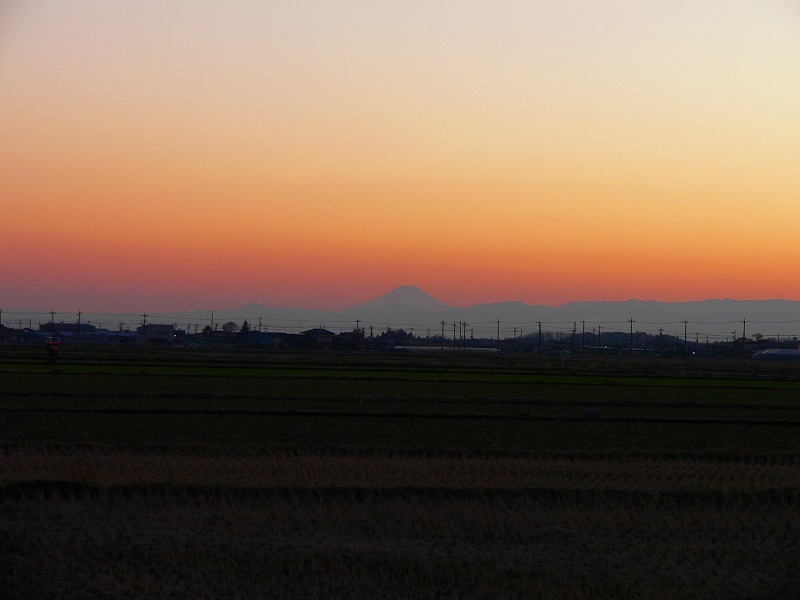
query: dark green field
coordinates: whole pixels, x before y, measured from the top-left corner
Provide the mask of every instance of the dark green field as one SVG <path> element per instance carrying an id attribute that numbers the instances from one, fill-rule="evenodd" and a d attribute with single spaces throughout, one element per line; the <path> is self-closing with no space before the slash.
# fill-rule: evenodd
<path id="1" fill-rule="evenodd" d="M 0 586 L 13 598 L 46 597 L 587 597 L 781 597 L 798 587 L 800 456 L 800 365 L 742 361 L 513 356 L 285 354 L 66 350 L 58 369 L 45 368 L 41 349 L 0 350 L 0 503 L 7 518 L 0 526 L 0 548 L 10 567 L 0 574 Z"/>

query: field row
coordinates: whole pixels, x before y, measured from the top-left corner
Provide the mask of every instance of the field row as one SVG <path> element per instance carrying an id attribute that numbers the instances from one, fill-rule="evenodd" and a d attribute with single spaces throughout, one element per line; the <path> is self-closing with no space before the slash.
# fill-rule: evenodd
<path id="1" fill-rule="evenodd" d="M 386 394 L 382 396 L 365 395 L 352 398 L 340 398 L 337 393 L 324 396 L 278 396 L 273 390 L 246 394 L 229 392 L 189 391 L 175 391 L 159 392 L 153 391 L 83 392 L 65 391 L 1 390 L 0 399 L 8 406 L 16 403 L 16 407 L 66 407 L 87 406 L 104 407 L 123 406 L 143 408 L 165 406 L 206 407 L 211 408 L 235 404 L 242 407 L 257 406 L 266 402 L 295 402 L 299 401 L 333 405 L 349 401 L 361 404 L 386 404 L 390 406 L 422 404 L 440 406 L 455 406 L 486 405 L 496 407 L 565 406 L 639 407 L 681 409 L 757 409 L 761 411 L 783 410 L 800 411 L 800 399 L 793 393 L 774 395 L 778 398 L 783 397 L 784 402 L 775 402 L 775 397 L 762 391 L 754 397 L 757 401 L 728 402 L 710 398 L 705 401 L 681 400 L 676 393 L 673 400 L 654 400 L 649 397 L 638 399 L 630 394 L 622 394 L 616 399 L 601 398 L 581 399 L 542 397 L 527 395 L 523 397 L 416 397 Z M 724 395 L 731 395 L 732 391 L 725 391 Z"/>
<path id="2" fill-rule="evenodd" d="M 767 453 L 796 453 L 798 449 L 798 430 L 797 425 L 753 422 L 627 421 L 603 421 L 592 418 L 548 419 L 385 418 L 366 415 L 339 416 L 327 414 L 284 415 L 139 413 L 63 413 L 27 412 L 0 412 L 0 441 L 13 444 L 184 445 L 202 444 L 255 445 L 283 448 L 366 448 L 540 451 L 564 452 L 591 451 L 717 453 L 746 456 Z"/>
<path id="3" fill-rule="evenodd" d="M 171 485 L 246 488 L 288 488 L 311 489 L 334 488 L 406 488 L 500 490 L 526 490 L 530 489 L 639 492 L 729 492 L 752 493 L 774 491 L 796 494 L 800 492 L 800 456 L 754 460 L 699 460 L 671 457 L 553 457 L 531 456 L 460 457 L 409 455 L 362 454 L 264 451 L 250 454 L 184 452 L 179 449 L 163 452 L 106 448 L 59 448 L 7 447 L 0 456 L 0 484 L 53 481 L 105 486 L 166 484 Z"/>
<path id="4" fill-rule="evenodd" d="M 625 356 L 604 357 L 578 354 L 551 356 L 535 354 L 515 354 L 505 355 L 450 352 L 423 354 L 404 353 L 276 352 L 240 349 L 221 351 L 183 349 L 179 350 L 147 348 L 99 348 L 70 346 L 62 348 L 60 363 L 66 370 L 88 368 L 120 372 L 131 369 L 242 369 L 247 370 L 284 369 L 288 372 L 325 369 L 336 371 L 387 372 L 396 373 L 406 371 L 417 372 L 421 370 L 460 373 L 551 374 L 562 375 L 686 378 L 742 379 L 800 381 L 800 364 L 788 362 L 777 363 L 743 358 L 722 360 L 694 357 L 686 359 Z M 46 363 L 46 355 L 42 347 L 0 347 L 0 372 L 7 370 L 41 371 Z"/>
<path id="5" fill-rule="evenodd" d="M 482 368 L 474 369 L 438 367 L 434 364 L 412 368 L 345 367 L 268 365 L 250 366 L 215 364 L 142 364 L 107 365 L 92 363 L 62 364 L 57 369 L 35 364 L 18 365 L 0 364 L 0 373 L 8 381 L 22 380 L 27 383 L 48 383 L 47 378 L 33 379 L 44 375 L 59 377 L 63 382 L 71 378 L 156 378 L 171 377 L 240 380 L 287 380 L 372 381 L 391 383 L 416 382 L 463 382 L 483 384 L 520 385 L 532 384 L 602 386 L 689 388 L 729 388 L 784 390 L 800 391 L 800 379 L 757 371 L 748 378 L 744 372 L 734 376 L 680 376 L 663 372 L 648 376 L 620 373 L 612 375 L 557 370 L 542 372 L 535 370 L 508 370 L 501 368 Z"/>
<path id="6" fill-rule="evenodd" d="M 732 415 L 716 416 L 709 414 L 705 416 L 686 416 L 636 415 L 626 416 L 612 414 L 601 416 L 598 409 L 586 409 L 583 414 L 557 414 L 552 411 L 541 414 L 526 412 L 505 413 L 501 412 L 467 412 L 463 410 L 443 412 L 432 411 L 430 406 L 425 412 L 401 411 L 381 412 L 360 407 L 356 410 L 338 410 L 287 408 L 253 409 L 229 408 L 150 408 L 116 407 L 66 408 L 36 407 L 14 408 L 0 407 L 0 414 L 5 413 L 12 422 L 15 415 L 40 415 L 46 418 L 56 419 L 65 416 L 89 416 L 106 415 L 120 417 L 135 415 L 152 417 L 167 416 L 198 417 L 231 417 L 315 419 L 326 418 L 344 419 L 423 420 L 468 421 L 510 421 L 623 424 L 679 424 L 702 425 L 771 426 L 788 428 L 800 427 L 800 420 L 796 414 L 791 414 L 792 418 L 764 418 L 763 411 L 758 411 L 759 418 L 738 418 Z"/>
<path id="7" fill-rule="evenodd" d="M 469 491 L 462 493 L 296 491 L 289 493 L 236 493 L 176 488 L 114 493 L 81 494 L 35 490 L 0 496 L 0 554 L 6 558 L 0 577 L 0 586 L 9 597 L 128 597 L 257 598 L 262 597 L 567 598 L 762 598 L 793 597 L 800 586 L 800 514 L 793 503 L 755 494 L 749 497 L 689 495 L 679 502 L 655 495 L 643 503 L 623 494 L 542 494 Z"/>
<path id="8" fill-rule="evenodd" d="M 792 380 L 766 381 L 759 379 L 592 376 L 590 368 L 607 364 L 581 361 L 582 374 L 535 371 L 542 362 L 517 363 L 513 369 L 486 361 L 475 361 L 476 371 L 434 358 L 394 364 L 381 357 L 373 364 L 326 363 L 294 365 L 282 363 L 230 365 L 225 360 L 203 365 L 170 356 L 163 373 L 151 366 L 92 364 L 89 360 L 48 372 L 39 366 L 5 368 L 0 396 L 0 442 L 15 444 L 185 445 L 190 444 L 251 444 L 276 447 L 397 448 L 544 451 L 663 451 L 730 454 L 795 453 L 800 449 L 797 436 L 800 419 L 800 382 Z"/>
<path id="9" fill-rule="evenodd" d="M 140 406 L 183 406 L 222 403 L 244 408 L 266 400 L 299 399 L 370 402 L 421 401 L 444 404 L 472 403 L 563 404 L 595 404 L 613 406 L 724 408 L 745 407 L 800 409 L 800 389 L 760 387 L 753 381 L 748 387 L 708 386 L 681 387 L 653 385 L 649 387 L 621 385 L 534 382 L 526 384 L 484 383 L 466 380 L 393 382 L 355 379 L 339 380 L 321 378 L 271 379 L 208 377 L 101 376 L 79 377 L 54 373 L 46 374 L 2 377 L 3 385 L 0 391 L 0 406 L 49 405 L 53 406 L 92 402 L 99 406 L 126 402 Z"/>

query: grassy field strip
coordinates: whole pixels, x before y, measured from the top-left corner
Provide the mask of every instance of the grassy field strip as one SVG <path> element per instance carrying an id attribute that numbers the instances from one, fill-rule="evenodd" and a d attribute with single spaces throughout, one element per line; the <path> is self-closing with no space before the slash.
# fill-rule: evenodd
<path id="1" fill-rule="evenodd" d="M 542 501 L 554 500 L 578 504 L 594 501 L 619 501 L 633 507 L 656 503 L 677 506 L 698 502 L 721 505 L 733 503 L 759 503 L 790 510 L 800 505 L 800 491 L 791 487 L 758 491 L 720 490 L 639 490 L 530 487 L 507 488 L 473 486 L 469 487 L 383 486 L 269 486 L 265 487 L 183 484 L 167 483 L 100 485 L 69 481 L 46 481 L 38 480 L 0 484 L 0 500 L 17 500 L 35 497 L 44 500 L 67 498 L 74 501 L 97 499 L 112 500 L 135 497 L 170 501 L 209 498 L 265 500 L 272 499 L 293 499 L 310 495 L 320 500 L 331 499 L 344 499 L 355 502 L 367 499 L 461 501 L 480 499 L 488 501 L 524 499 Z"/>
<path id="2" fill-rule="evenodd" d="M 438 371 L 359 370 L 295 369 L 217 367 L 159 366 L 144 371 L 139 365 L 117 366 L 107 370 L 99 369 L 97 365 L 62 365 L 59 371 L 48 371 L 41 367 L 33 367 L 29 370 L 2 370 L 3 377 L 13 375 L 22 376 L 39 375 L 53 377 L 115 376 L 142 377 L 222 378 L 229 379 L 241 378 L 278 380 L 311 379 L 358 381 L 403 382 L 454 382 L 517 385 L 575 385 L 613 387 L 751 389 L 800 391 L 800 381 L 782 381 L 758 379 L 651 377 L 600 376 L 580 375 L 552 375 L 509 373 L 494 373 L 490 371 L 464 371 L 460 372 Z"/>
<path id="3" fill-rule="evenodd" d="M 98 404 L 122 402 L 169 406 L 194 402 L 206 407 L 222 403 L 247 406 L 272 402 L 300 402 L 405 405 L 416 403 L 444 406 L 545 406 L 593 405 L 602 406 L 702 409 L 718 408 L 724 410 L 770 408 L 792 411 L 800 408 L 800 394 L 767 392 L 760 390 L 651 390 L 645 394 L 634 388 L 616 389 L 594 388 L 583 386 L 535 386 L 528 388 L 514 388 L 460 384 L 420 384 L 389 388 L 385 386 L 349 383 L 326 386 L 314 381 L 298 381 L 291 385 L 250 385 L 242 381 L 224 382 L 217 386 L 207 381 L 195 387 L 187 387 L 180 381 L 172 380 L 159 388 L 153 381 L 141 380 L 139 385 L 121 385 L 117 379 L 88 388 L 79 382 L 72 386 L 59 389 L 13 389 L 0 391 L 0 404 L 23 404 L 35 406 L 94 402 Z"/>
<path id="4" fill-rule="evenodd" d="M 170 414 L 42 413 L 0 413 L 0 438 L 4 443 L 25 444 L 179 445 L 216 444 L 268 445 L 275 448 L 384 448 L 455 449 L 475 451 L 493 451 L 497 450 L 571 452 L 581 451 L 630 452 L 676 452 L 748 456 L 771 453 L 797 453 L 800 449 L 797 427 L 750 422 L 746 424 L 724 423 L 623 422 L 505 419 L 430 419 L 333 416 L 273 416 L 257 417 L 237 415 Z"/>
<path id="5" fill-rule="evenodd" d="M 517 398 L 498 398 L 484 397 L 462 398 L 398 397 L 386 397 L 354 398 L 353 402 L 366 403 L 445 405 L 457 405 L 528 406 L 623 407 L 640 406 L 652 408 L 748 409 L 768 410 L 800 411 L 800 398 L 791 397 L 792 403 L 761 402 L 755 403 L 735 402 L 706 402 L 675 400 L 671 401 L 647 400 L 610 400 L 606 399 L 586 400 L 567 400 L 537 397 Z M 283 396 L 277 397 L 269 393 L 252 393 L 246 394 L 229 392 L 225 393 L 179 392 L 96 392 L 89 395 L 85 393 L 57 391 L 41 392 L 0 390 L 0 399 L 21 399 L 39 401 L 46 399 L 94 401 L 103 400 L 132 400 L 145 399 L 155 401 L 169 400 L 220 401 L 294 402 L 303 401 L 323 403 L 341 403 L 342 399 L 328 396 L 302 397 Z"/>
<path id="6" fill-rule="evenodd" d="M 222 408 L 207 409 L 189 408 L 167 408 L 97 407 L 88 408 L 0 407 L 0 413 L 13 414 L 17 413 L 61 415 L 66 414 L 76 415 L 91 414 L 118 415 L 227 416 L 268 417 L 375 419 L 407 419 L 474 420 L 495 421 L 499 420 L 621 423 L 656 423 L 734 425 L 763 425 L 789 427 L 800 427 L 800 420 L 782 419 L 753 419 L 690 417 L 679 417 L 580 415 L 566 415 L 515 413 L 504 414 L 492 413 L 405 412 L 341 411 L 298 409 L 293 410 Z"/>
<path id="7" fill-rule="evenodd" d="M 215 456 L 168 452 L 149 453 L 103 448 L 62 451 L 18 447 L 7 449 L 0 456 L 0 483 L 4 486 L 24 482 L 68 482 L 99 486 L 142 486 L 155 484 L 285 489 L 354 488 L 488 490 L 611 490 L 633 492 L 733 492 L 750 493 L 780 490 L 800 494 L 800 457 L 774 459 L 729 461 L 665 458 L 574 458 L 510 457 L 460 458 L 409 456 L 295 454 L 274 452 L 245 456 Z"/>
<path id="8" fill-rule="evenodd" d="M 691 453 L 683 451 L 644 450 L 580 450 L 562 451 L 511 449 L 421 448 L 412 447 L 320 446 L 312 449 L 301 447 L 278 447 L 262 444 L 140 444 L 52 443 L 40 444 L 0 443 L 0 460 L 5 455 L 30 454 L 40 456 L 68 456 L 97 453 L 123 454 L 133 456 L 172 456 L 197 458 L 257 460 L 265 456 L 270 460 L 281 460 L 288 457 L 314 457 L 320 460 L 359 458 L 459 461 L 463 460 L 500 461 L 508 459 L 530 461 L 565 461 L 594 463 L 637 461 L 648 464 L 659 464 L 663 461 L 690 464 L 702 463 L 706 465 L 727 464 L 747 465 L 756 468 L 778 465 L 791 466 L 800 459 L 800 452 L 774 452 L 736 455 L 728 453 Z"/>

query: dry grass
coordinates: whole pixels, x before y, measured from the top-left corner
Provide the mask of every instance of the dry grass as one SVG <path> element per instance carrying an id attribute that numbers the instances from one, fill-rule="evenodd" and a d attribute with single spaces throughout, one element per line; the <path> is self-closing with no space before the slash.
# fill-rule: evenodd
<path id="1" fill-rule="evenodd" d="M 685 458 L 650 456 L 515 456 L 456 457 L 407 453 L 323 453 L 308 451 L 300 453 L 266 449 L 245 451 L 232 448 L 222 451 L 213 448 L 158 451 L 96 447 L 59 448 L 12 446 L 0 451 L 0 482 L 45 481 L 68 481 L 102 486 L 162 484 L 251 488 L 303 488 L 350 487 L 379 488 L 416 487 L 451 489 L 527 489 L 531 488 L 663 492 L 756 492 L 781 489 L 800 489 L 800 456 L 771 456 L 742 458 L 738 460 L 693 457 Z"/>
<path id="2" fill-rule="evenodd" d="M 596 598 L 787 597 L 799 587 L 800 516 L 797 511 L 798 459 L 789 458 L 725 461 L 642 458 L 467 457 L 261 452 L 230 453 L 164 450 L 9 448 L 1 455 L 0 554 L 5 559 L 0 582 L 6 598 L 59 597 L 261 598 L 265 597 L 508 598 Z"/>

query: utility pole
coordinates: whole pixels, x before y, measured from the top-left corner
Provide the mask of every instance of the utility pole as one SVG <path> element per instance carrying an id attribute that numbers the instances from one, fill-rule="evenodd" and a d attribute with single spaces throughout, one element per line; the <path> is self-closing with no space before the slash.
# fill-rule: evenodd
<path id="1" fill-rule="evenodd" d="M 743 353 L 746 357 L 746 320 L 742 320 L 743 326 Z"/>
<path id="2" fill-rule="evenodd" d="M 440 324 L 441 324 L 441 350 L 444 350 L 445 337 L 444 332 L 445 322 L 443 319 Z"/>
<path id="3" fill-rule="evenodd" d="M 262 318 L 263 317 L 259 316 L 259 320 L 258 331 L 261 332 L 262 330 Z"/>
<path id="4" fill-rule="evenodd" d="M 538 350 L 541 354 L 542 348 L 542 325 L 541 320 L 537 320 L 538 326 Z"/>
<path id="5" fill-rule="evenodd" d="M 147 325 L 147 321 L 146 320 L 149 315 L 145 313 L 143 314 L 142 315 L 143 319 L 142 326 Z"/>
<path id="6" fill-rule="evenodd" d="M 360 321 L 359 319 L 356 319 L 356 332 L 358 332 L 359 331 Z"/>
<path id="7" fill-rule="evenodd" d="M 498 353 L 500 350 L 500 320 L 498 319 L 496 323 L 497 323 L 497 347 Z"/>
<path id="8" fill-rule="evenodd" d="M 81 318 L 82 312 L 79 310 L 77 314 L 77 322 L 78 328 L 77 334 L 78 340 L 80 340 L 81 334 Z"/>
<path id="9" fill-rule="evenodd" d="M 659 352 L 660 354 L 663 350 L 663 328 L 659 328 Z"/>
<path id="10" fill-rule="evenodd" d="M 683 323 L 684 325 L 684 356 L 688 355 L 688 347 L 687 330 L 688 320 L 684 319 Z"/>
<path id="11" fill-rule="evenodd" d="M 598 324 L 597 345 L 600 346 L 601 346 L 602 343 L 601 338 L 602 340 L 601 334 L 602 326 L 599 326 Z"/>
<path id="12" fill-rule="evenodd" d="M 585 349 L 585 319 L 582 319 L 582 338 L 581 353 L 583 353 Z"/>
<path id="13" fill-rule="evenodd" d="M 634 347 L 633 340 L 633 326 L 634 322 L 635 322 L 633 318 L 629 318 L 630 328 L 630 348 L 632 352 Z"/>
<path id="14" fill-rule="evenodd" d="M 456 322 L 453 322 L 453 350 L 456 351 L 457 347 L 456 327 Z"/>

